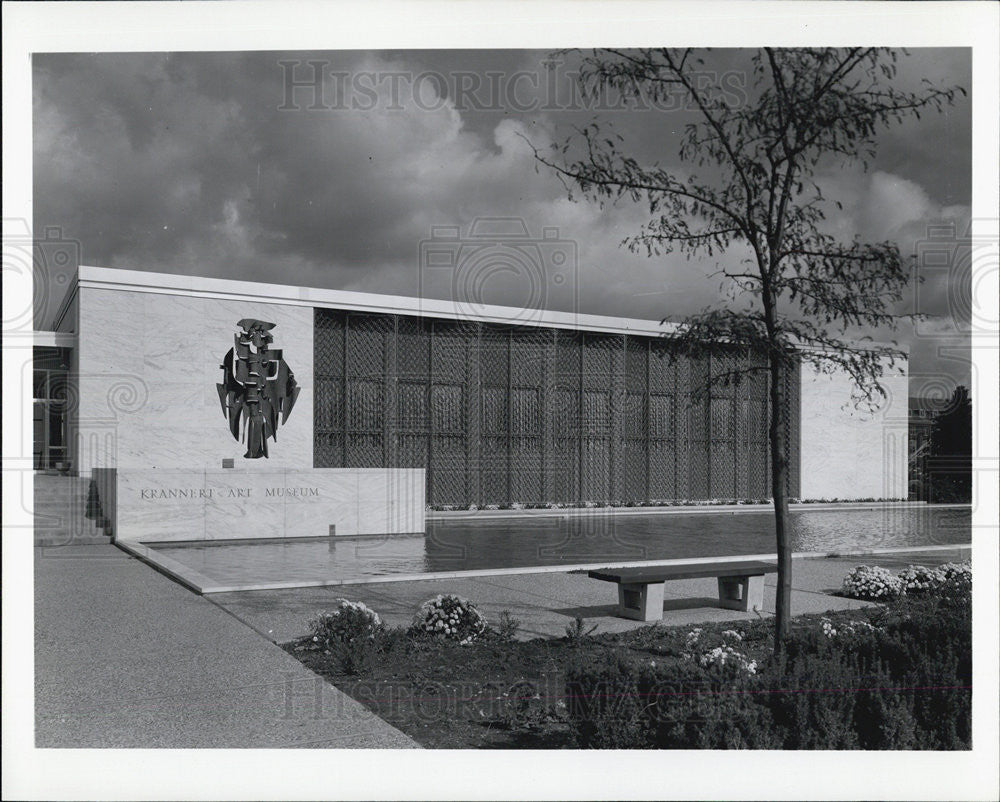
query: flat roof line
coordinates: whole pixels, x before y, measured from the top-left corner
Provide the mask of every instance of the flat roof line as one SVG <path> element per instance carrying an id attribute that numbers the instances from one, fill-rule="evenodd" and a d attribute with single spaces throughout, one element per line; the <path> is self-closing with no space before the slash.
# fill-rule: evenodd
<path id="1" fill-rule="evenodd" d="M 68 348 L 76 348 L 77 338 L 75 333 L 68 332 L 41 330 L 33 330 L 32 335 L 33 345 L 38 346 Z"/>
<path id="2" fill-rule="evenodd" d="M 661 335 L 675 329 L 676 325 L 648 319 L 637 319 L 552 310 L 532 309 L 486 304 L 475 304 L 437 299 L 276 284 L 80 265 L 78 272 L 78 287 L 182 295 L 230 300 L 251 300 L 262 303 L 340 309 L 351 311 L 407 315 L 523 326 L 590 330 L 621 334 Z"/>
<path id="3" fill-rule="evenodd" d="M 553 328 L 623 335 L 661 336 L 676 330 L 679 324 L 654 320 L 485 304 L 474 304 L 469 302 L 258 282 L 85 265 L 80 265 L 77 270 L 76 284 L 67 294 L 59 319 L 64 316 L 79 287 L 253 302 L 382 314 L 397 314 L 420 317 L 542 328 Z M 857 345 L 882 346 L 898 345 L 893 343 L 859 341 Z"/>

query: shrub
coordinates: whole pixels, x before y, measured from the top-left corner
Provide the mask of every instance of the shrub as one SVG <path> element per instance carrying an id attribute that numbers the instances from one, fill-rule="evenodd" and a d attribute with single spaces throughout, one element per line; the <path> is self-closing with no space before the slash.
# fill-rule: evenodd
<path id="1" fill-rule="evenodd" d="M 783 749 L 911 749 L 917 746 L 917 724 L 913 714 L 914 692 L 900 684 L 887 663 L 863 648 L 835 646 L 827 650 L 798 652 L 792 660 L 778 662 L 768 704 L 776 733 L 780 734 Z"/>
<path id="2" fill-rule="evenodd" d="M 488 621 L 472 603 L 454 594 L 443 594 L 429 600 L 422 605 L 415 618 L 413 625 L 414 630 L 457 641 L 463 645 L 470 643 L 488 630 Z"/>
<path id="3" fill-rule="evenodd" d="M 900 572 L 899 577 L 902 584 L 902 591 L 910 595 L 918 595 L 938 590 L 944 583 L 946 578 L 945 573 L 939 569 L 933 569 L 917 565 L 912 565 Z"/>
<path id="4" fill-rule="evenodd" d="M 498 636 L 504 640 L 512 640 L 516 635 L 521 625 L 521 621 L 514 616 L 509 610 L 504 610 L 500 613 L 497 631 Z"/>
<path id="5" fill-rule="evenodd" d="M 875 629 L 868 621 L 848 619 L 836 622 L 825 616 L 820 618 L 820 628 L 823 636 L 829 639 L 838 638 L 842 642 L 846 638 L 860 634 L 866 634 Z"/>
<path id="6" fill-rule="evenodd" d="M 569 719 L 578 745 L 585 748 L 766 748 L 779 745 L 772 734 L 767 708 L 758 702 L 752 679 L 703 667 L 685 658 L 667 657 L 633 664 L 620 653 L 600 662 L 571 670 L 567 676 L 566 688 Z"/>
<path id="7" fill-rule="evenodd" d="M 873 616 L 872 623 L 823 620 L 821 629 L 801 629 L 786 641 L 783 656 L 768 669 L 775 679 L 771 706 L 776 728 L 782 731 L 785 748 L 944 749 L 967 749 L 971 742 L 971 610 L 966 598 L 930 596 L 898 599 Z"/>
<path id="8" fill-rule="evenodd" d="M 496 720 L 505 728 L 512 731 L 525 730 L 533 732 L 539 732 L 549 725 L 563 722 L 566 717 L 566 703 L 561 698 L 554 701 L 545 697 L 537 684 L 527 680 L 518 680 L 498 697 L 499 706 Z"/>
<path id="9" fill-rule="evenodd" d="M 901 581 L 888 570 L 879 566 L 872 566 L 860 565 L 848 572 L 843 581 L 843 592 L 850 597 L 867 600 L 886 600 L 894 598 L 900 594 L 902 587 Z"/>
<path id="10" fill-rule="evenodd" d="M 330 652 L 336 660 L 342 672 L 347 675 L 354 676 L 364 675 L 373 670 L 376 665 L 382 650 L 375 641 L 364 638 L 360 638 L 349 642 L 338 643 L 331 646 Z"/>
<path id="11" fill-rule="evenodd" d="M 965 561 L 960 563 L 947 563 L 940 566 L 937 570 L 943 574 L 946 581 L 958 577 L 966 578 L 971 581 L 971 561 Z"/>
<path id="12" fill-rule="evenodd" d="M 704 634 L 703 628 L 695 627 L 685 634 L 684 648 L 681 655 L 687 659 L 695 661 L 703 668 L 735 673 L 756 674 L 758 663 L 736 646 L 743 643 L 743 635 L 736 630 L 728 629 L 721 632 Z"/>
<path id="13" fill-rule="evenodd" d="M 910 565 L 895 577 L 886 569 L 876 566 L 857 566 L 843 580 L 843 590 L 846 595 L 861 599 L 880 600 L 884 601 L 903 594 L 918 596 L 933 594 L 949 596 L 960 595 L 971 590 L 971 563 L 948 563 L 935 568 L 918 565 Z"/>
<path id="14" fill-rule="evenodd" d="M 353 602 L 342 598 L 336 600 L 338 605 L 335 610 L 321 613 L 309 622 L 309 629 L 314 643 L 320 646 L 329 647 L 336 644 L 353 642 L 357 640 L 373 640 L 384 628 L 379 615 L 361 602 Z"/>
<path id="15" fill-rule="evenodd" d="M 320 649 L 334 657 L 343 672 L 350 675 L 362 674 L 372 669 L 384 639 L 385 628 L 378 614 L 362 603 L 338 598 L 336 610 L 320 613 L 308 623 L 311 637 L 309 642 L 314 649 Z"/>
<path id="16" fill-rule="evenodd" d="M 355 676 L 368 674 L 376 668 L 380 660 L 384 659 L 392 652 L 398 649 L 408 652 L 412 649 L 419 648 L 404 627 L 378 629 L 372 637 L 356 638 L 352 640 L 332 643 L 324 652 L 332 657 L 343 674 Z"/>
<path id="17" fill-rule="evenodd" d="M 565 630 L 566 637 L 572 646 L 579 646 L 585 638 L 591 635 L 597 630 L 599 625 L 596 624 L 587 629 L 584 618 L 578 614 L 574 619 L 572 623 L 566 625 Z"/>
<path id="18" fill-rule="evenodd" d="M 943 576 L 941 591 L 943 595 L 963 597 L 971 594 L 972 573 L 970 561 L 960 563 L 949 563 L 942 565 L 938 569 Z"/>
<path id="19" fill-rule="evenodd" d="M 649 719 L 643 715 L 645 704 L 639 697 L 638 682 L 630 664 L 624 657 L 616 655 L 601 663 L 571 668 L 567 673 L 565 689 L 567 708 L 577 745 L 584 748 L 634 748 L 648 745 Z"/>
<path id="20" fill-rule="evenodd" d="M 750 674 L 755 674 L 757 669 L 757 662 L 751 659 L 746 655 L 729 645 L 721 645 L 701 654 L 697 661 L 704 668 L 717 668 L 723 670 L 733 670 Z"/>
<path id="21" fill-rule="evenodd" d="M 643 661 L 618 653 L 567 672 L 566 691 L 571 728 L 579 746 L 603 748 L 655 747 L 680 748 L 889 749 L 969 749 L 971 742 L 971 594 L 956 591 L 952 594 L 894 598 L 886 606 L 863 613 L 869 620 L 841 615 L 800 622 L 777 658 L 762 659 L 753 674 L 733 654 L 743 655 L 751 638 L 732 630 L 719 633 L 697 628 L 687 633 L 680 653 Z M 703 660 L 706 654 L 724 654 L 726 658 Z"/>
<path id="22" fill-rule="evenodd" d="M 948 596 L 960 595 L 964 592 L 971 591 L 971 562 L 947 563 L 933 569 L 922 566 L 910 566 L 900 573 L 899 577 L 906 593 L 913 595 L 932 593 Z"/>

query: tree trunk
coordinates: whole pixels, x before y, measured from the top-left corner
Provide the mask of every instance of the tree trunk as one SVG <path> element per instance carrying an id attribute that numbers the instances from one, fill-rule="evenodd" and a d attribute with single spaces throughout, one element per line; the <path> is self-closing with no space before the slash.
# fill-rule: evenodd
<path id="1" fill-rule="evenodd" d="M 770 404 L 771 408 L 769 437 L 771 450 L 772 486 L 778 563 L 775 628 L 775 654 L 781 651 L 784 640 L 790 632 L 791 603 L 792 554 L 787 523 L 788 511 L 787 485 L 788 469 L 788 447 L 786 437 L 785 380 L 786 367 L 784 354 L 772 354 L 770 361 Z"/>

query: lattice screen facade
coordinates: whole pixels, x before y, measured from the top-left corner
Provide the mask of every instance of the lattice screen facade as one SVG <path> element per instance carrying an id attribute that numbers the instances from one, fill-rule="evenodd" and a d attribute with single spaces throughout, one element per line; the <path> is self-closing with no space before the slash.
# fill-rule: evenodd
<path id="1" fill-rule="evenodd" d="M 737 385 L 710 380 L 749 366 L 735 355 L 671 359 L 667 344 L 657 337 L 606 334 L 320 309 L 315 310 L 314 467 L 424 467 L 427 471 L 427 500 L 432 505 L 542 504 L 556 502 L 635 503 L 680 500 L 767 498 L 770 494 L 766 377 L 763 371 L 744 376 Z M 790 466 L 789 495 L 798 496 L 798 373 L 793 370 L 788 379 Z"/>

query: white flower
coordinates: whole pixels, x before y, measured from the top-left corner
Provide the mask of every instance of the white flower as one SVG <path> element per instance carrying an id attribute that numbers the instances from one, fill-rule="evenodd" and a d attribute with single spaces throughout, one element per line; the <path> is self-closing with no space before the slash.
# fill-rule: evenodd
<path id="1" fill-rule="evenodd" d="M 750 673 L 755 673 L 757 666 L 756 661 L 749 660 L 746 656 L 729 646 L 719 646 L 701 655 L 697 661 L 704 667 L 734 665 L 741 670 Z"/>
<path id="2" fill-rule="evenodd" d="M 903 582 L 884 568 L 877 566 L 857 566 L 844 577 L 843 588 L 846 594 L 856 598 L 869 599 L 878 599 L 897 594 L 903 590 Z"/>

